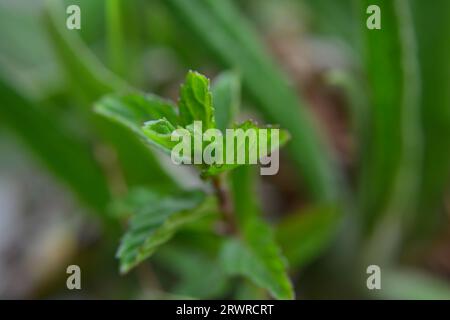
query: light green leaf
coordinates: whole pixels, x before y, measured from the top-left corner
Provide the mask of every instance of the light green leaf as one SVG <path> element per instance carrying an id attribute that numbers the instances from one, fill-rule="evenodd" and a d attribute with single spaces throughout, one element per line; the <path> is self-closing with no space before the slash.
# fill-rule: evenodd
<path id="1" fill-rule="evenodd" d="M 234 127 L 235 133 L 239 130 L 244 133 L 249 132 L 254 130 L 256 133 L 254 137 L 257 139 L 246 138 L 244 139 L 238 139 L 235 134 L 232 138 L 232 142 L 234 145 L 234 164 L 226 164 L 224 159 L 224 164 L 213 164 L 207 168 L 202 172 L 202 176 L 207 177 L 216 175 L 223 172 L 231 170 L 245 164 L 250 164 L 250 155 L 255 154 L 257 160 L 265 157 L 277 150 L 282 146 L 287 143 L 290 137 L 289 133 L 285 130 L 270 127 L 262 128 L 259 127 L 253 122 L 249 120 L 241 124 Z M 261 129 L 267 129 L 267 140 L 265 149 L 261 149 L 262 145 L 259 133 Z M 272 139 L 272 131 L 269 129 L 278 129 L 279 135 L 278 141 Z M 245 159 L 244 163 L 238 164 L 238 155 L 245 155 Z M 224 158 L 227 148 L 227 144 L 231 141 L 224 138 Z"/>
<path id="2" fill-rule="evenodd" d="M 240 100 L 240 80 L 236 73 L 232 72 L 224 72 L 217 77 L 213 82 L 212 89 L 213 100 L 215 115 L 216 125 L 218 129 L 224 132 L 226 128 L 229 128 L 234 120 L 239 110 Z"/>
<path id="3" fill-rule="evenodd" d="M 337 209 L 333 206 L 321 206 L 289 215 L 280 222 L 276 229 L 276 237 L 292 268 L 298 268 L 303 266 L 317 257 L 331 244 L 340 222 L 340 215 Z"/>
<path id="4" fill-rule="evenodd" d="M 239 275 L 247 277 L 257 285 L 268 290 L 271 295 L 277 299 L 294 299 L 294 292 L 286 271 L 286 264 L 284 258 L 281 254 L 280 250 L 274 241 L 272 233 L 268 225 L 258 219 L 254 219 L 245 226 L 245 240 L 231 239 L 227 241 L 222 250 L 222 262 L 226 271 L 232 275 Z"/>
<path id="5" fill-rule="evenodd" d="M 209 79 L 198 73 L 193 71 L 189 71 L 186 77 L 185 83 L 181 86 L 179 106 L 181 121 L 183 126 L 185 127 L 195 121 L 202 121 L 205 130 L 211 128 L 215 128 L 214 111 L 212 101 L 212 95 L 209 86 Z"/>
<path id="6" fill-rule="evenodd" d="M 122 240 L 116 256 L 120 259 L 120 269 L 122 273 L 126 273 L 141 262 L 151 256 L 158 247 L 170 240 L 176 231 L 185 225 L 214 212 L 215 208 L 215 200 L 198 191 L 192 191 L 169 195 L 164 195 L 141 189 L 137 191 L 140 196 L 135 196 L 132 192 L 119 207 L 129 210 L 132 215 L 129 224 L 129 228 Z"/>
<path id="7" fill-rule="evenodd" d="M 170 149 L 151 138 L 147 134 L 153 135 L 151 129 L 154 125 L 165 123 L 167 128 L 171 128 L 178 123 L 178 117 L 175 112 L 175 106 L 169 102 L 154 95 L 131 94 L 125 95 L 116 95 L 112 94 L 104 97 L 95 104 L 95 111 L 105 117 L 117 122 L 126 127 L 150 145 L 155 147 L 167 153 L 170 153 Z M 142 126 L 147 122 L 152 120 L 157 122 L 153 122 L 150 126 L 143 130 Z M 153 131 L 154 139 L 164 140 L 162 136 L 157 137 Z"/>
<path id="8" fill-rule="evenodd" d="M 164 118 L 159 120 L 153 120 L 146 122 L 142 129 L 147 138 L 153 141 L 162 147 L 168 149 L 166 150 L 170 152 L 172 149 L 178 142 L 171 140 L 171 135 L 175 128 L 170 122 Z"/>

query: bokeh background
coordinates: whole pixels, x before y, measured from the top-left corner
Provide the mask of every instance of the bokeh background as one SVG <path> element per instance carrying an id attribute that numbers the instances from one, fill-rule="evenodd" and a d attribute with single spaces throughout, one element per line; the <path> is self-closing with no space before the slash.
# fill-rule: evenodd
<path id="1" fill-rule="evenodd" d="M 121 277 L 114 254 L 120 239 L 116 218 L 110 214 L 110 202 L 135 185 L 160 186 L 170 180 L 166 160 L 117 129 L 106 126 L 92 111 L 93 103 L 106 93 L 123 91 L 130 86 L 175 100 L 187 70 L 196 70 L 213 78 L 223 70 L 234 70 L 242 78 L 242 117 L 282 125 L 293 137 L 281 156 L 280 172 L 276 176 L 258 178 L 258 197 L 266 219 L 271 222 L 288 263 L 298 299 L 370 298 L 397 299 L 450 298 L 450 206 L 448 189 L 450 161 L 450 0 L 397 0 L 110 0 L 58 1 L 0 0 L 0 298 L 79 298 L 170 299 L 178 297 L 248 299 L 267 298 L 266 294 L 245 280 L 223 276 L 214 255 L 215 240 L 183 232 L 138 269 Z M 74 263 L 82 268 L 82 291 L 66 290 L 66 267 Z M 382 290 L 369 291 L 366 287 L 366 268 L 373 263 L 382 269 Z M 65 29 L 66 9 L 70 3 L 81 6 L 81 30 Z M 366 29 L 366 7 L 378 3 L 382 16 L 382 30 Z M 186 175 L 185 186 L 200 183 Z"/>

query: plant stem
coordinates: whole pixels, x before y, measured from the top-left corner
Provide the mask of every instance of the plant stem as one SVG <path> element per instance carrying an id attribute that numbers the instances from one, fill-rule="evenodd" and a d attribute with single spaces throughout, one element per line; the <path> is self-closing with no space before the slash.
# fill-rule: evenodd
<path id="1" fill-rule="evenodd" d="M 222 214 L 227 227 L 226 232 L 232 234 L 237 233 L 237 228 L 235 218 L 233 211 L 233 205 L 232 200 L 230 194 L 224 185 L 223 181 L 222 176 L 217 176 L 212 179 L 213 186 L 219 203 L 219 207 Z"/>

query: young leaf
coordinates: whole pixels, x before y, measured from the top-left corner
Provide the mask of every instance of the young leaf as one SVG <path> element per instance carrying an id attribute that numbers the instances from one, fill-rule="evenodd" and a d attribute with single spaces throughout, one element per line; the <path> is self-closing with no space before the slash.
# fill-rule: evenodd
<path id="1" fill-rule="evenodd" d="M 153 120 L 146 122 L 142 129 L 147 138 L 153 141 L 159 145 L 163 148 L 166 148 L 169 153 L 172 149 L 178 142 L 174 141 L 171 141 L 171 135 L 175 128 L 170 122 L 164 118 L 159 120 Z"/>
<path id="2" fill-rule="evenodd" d="M 164 122 L 167 128 L 173 128 L 178 122 L 178 117 L 175 112 L 175 106 L 169 102 L 153 95 L 141 95 L 137 94 L 119 95 L 112 94 L 104 97 L 95 104 L 95 111 L 105 117 L 121 124 L 136 134 L 147 143 L 167 153 L 170 153 L 170 149 L 149 137 L 147 134 L 152 132 L 151 127 L 157 123 L 153 122 L 149 129 L 148 126 L 142 127 L 147 121 L 159 121 L 159 127 Z"/>
<path id="3" fill-rule="evenodd" d="M 331 244 L 333 237 L 337 231 L 337 227 L 340 221 L 340 215 L 336 208 L 332 206 L 319 207 L 289 215 L 280 222 L 276 229 L 276 237 L 289 263 L 292 268 L 298 268 L 303 266 L 311 261 L 322 253 L 327 246 Z"/>
<path id="4" fill-rule="evenodd" d="M 269 129 L 276 129 L 271 127 L 263 128 L 259 128 L 256 124 L 249 120 L 241 124 L 234 127 L 234 133 L 241 129 L 244 134 L 248 130 L 253 130 L 256 132 L 255 139 L 250 138 L 238 139 L 236 135 L 232 135 L 233 142 L 224 139 L 224 150 L 227 150 L 227 143 L 234 143 L 234 163 L 226 164 L 224 159 L 223 164 L 214 164 L 205 169 L 202 173 L 202 176 L 207 177 L 216 175 L 225 171 L 231 170 L 245 164 L 249 164 L 250 162 L 251 154 L 256 155 L 256 159 L 260 159 L 266 157 L 286 144 L 290 137 L 289 133 L 285 130 L 279 129 L 279 138 L 276 142 L 272 137 L 272 131 Z M 267 137 L 265 149 L 261 149 L 264 141 L 260 140 L 260 129 L 267 129 Z M 238 163 L 238 155 L 244 155 L 244 163 Z"/>
<path id="5" fill-rule="evenodd" d="M 215 115 L 216 127 L 223 132 L 231 126 L 238 112 L 240 103 L 240 80 L 236 73 L 232 72 L 224 72 L 215 79 L 212 86 L 212 92 Z"/>
<path id="6" fill-rule="evenodd" d="M 270 121 L 279 124 L 293 135 L 293 139 L 289 147 L 292 157 L 302 170 L 303 178 L 315 199 L 324 200 L 336 199 L 342 191 L 339 184 L 340 177 L 329 151 L 318 133 L 310 114 L 289 84 L 286 78 L 275 65 L 253 29 L 232 2 L 225 0 L 218 1 L 210 0 L 169 0 L 164 2 L 175 16 L 185 23 L 186 27 L 198 36 L 199 41 L 210 49 L 215 55 L 219 61 L 241 72 L 244 88 L 254 100 L 258 108 L 263 111 Z"/>
<path id="7" fill-rule="evenodd" d="M 366 231 L 373 231 L 377 221 L 382 218 L 406 221 L 404 214 L 409 215 L 416 201 L 419 181 L 417 173 L 420 167 L 422 152 L 420 134 L 421 130 L 419 102 L 421 98 L 420 93 L 420 82 L 414 34 L 410 13 L 409 3 L 405 1 L 365 0 L 360 4 L 364 9 L 373 4 L 381 6 L 383 29 L 375 31 L 364 28 L 365 57 L 366 69 L 371 91 L 369 95 L 371 107 L 366 127 L 371 128 L 370 135 L 367 135 L 361 163 L 362 171 L 361 187 L 362 191 L 362 210 L 365 214 Z M 380 237 L 386 238 L 386 229 L 379 230 Z M 360 21 L 366 21 L 367 15 L 363 14 Z M 378 246 L 377 240 L 373 245 Z"/>
<path id="8" fill-rule="evenodd" d="M 119 207 L 126 209 L 132 214 L 128 230 L 122 239 L 117 255 L 120 260 L 120 269 L 122 273 L 126 273 L 135 266 L 152 255 L 157 248 L 171 239 L 175 232 L 187 224 L 201 218 L 210 213 L 214 212 L 215 200 L 198 191 L 193 191 L 170 195 L 156 194 L 149 190 L 134 191 L 140 193 L 139 197 L 134 196 L 132 191 L 130 195 Z M 145 196 L 141 195 L 145 192 Z"/>
<path id="9" fill-rule="evenodd" d="M 209 79 L 198 73 L 193 71 L 189 71 L 186 77 L 185 83 L 181 86 L 179 108 L 182 125 L 185 127 L 195 121 L 195 120 L 202 121 L 205 129 L 215 128 L 214 110 L 212 103 L 212 95 L 209 86 Z"/>

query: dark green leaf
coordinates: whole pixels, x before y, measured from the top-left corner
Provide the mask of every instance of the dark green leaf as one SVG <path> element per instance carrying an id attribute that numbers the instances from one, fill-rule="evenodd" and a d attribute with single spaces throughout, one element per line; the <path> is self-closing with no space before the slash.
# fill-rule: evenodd
<path id="1" fill-rule="evenodd" d="M 170 195 L 164 195 L 155 193 L 149 190 L 139 190 L 130 193 L 130 195 L 120 207 L 129 211 L 132 215 L 129 225 L 129 229 L 122 239 L 117 255 L 120 260 L 120 269 L 122 273 L 127 272 L 141 262 L 151 256 L 158 247 L 170 240 L 176 231 L 185 225 L 214 212 L 215 200 L 206 196 L 201 192 L 193 191 Z M 135 192 L 140 192 L 139 196 L 132 195 Z"/>

